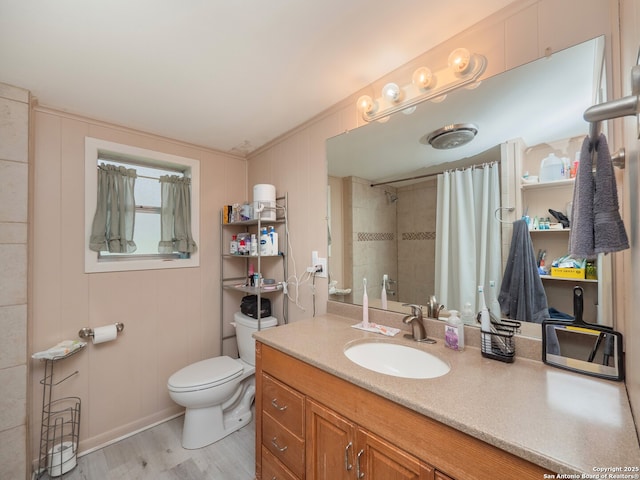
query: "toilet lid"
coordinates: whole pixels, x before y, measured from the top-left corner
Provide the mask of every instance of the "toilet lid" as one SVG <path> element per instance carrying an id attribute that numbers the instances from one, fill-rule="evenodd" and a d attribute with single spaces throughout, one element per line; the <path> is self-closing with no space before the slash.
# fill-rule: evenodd
<path id="1" fill-rule="evenodd" d="M 227 356 L 220 356 L 197 362 L 181 369 L 172 375 L 168 381 L 168 386 L 170 390 L 177 391 L 183 391 L 200 390 L 213 387 L 220 384 L 225 383 L 241 375 L 243 371 L 243 367 L 241 363 Z"/>

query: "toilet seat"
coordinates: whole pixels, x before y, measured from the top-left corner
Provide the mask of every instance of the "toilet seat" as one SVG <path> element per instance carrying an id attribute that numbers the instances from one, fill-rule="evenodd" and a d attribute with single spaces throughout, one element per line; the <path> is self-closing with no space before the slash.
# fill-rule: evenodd
<path id="1" fill-rule="evenodd" d="M 172 375 L 168 381 L 168 389 L 174 392 L 187 392 L 208 389 L 228 382 L 242 375 L 243 367 L 241 363 L 227 356 L 220 356 L 200 361 L 183 368 Z"/>

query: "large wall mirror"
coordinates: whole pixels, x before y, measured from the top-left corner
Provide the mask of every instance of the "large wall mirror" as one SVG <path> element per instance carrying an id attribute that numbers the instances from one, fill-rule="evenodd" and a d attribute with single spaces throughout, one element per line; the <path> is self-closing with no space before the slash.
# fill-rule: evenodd
<path id="1" fill-rule="evenodd" d="M 530 168 L 523 159 L 528 151 L 569 157 L 572 163 L 589 128 L 582 115 L 588 107 L 603 100 L 604 37 L 599 37 L 484 80 L 473 88 L 458 89 L 439 102 L 428 101 L 420 104 L 412 114 L 398 113 L 329 139 L 327 145 L 329 200 L 329 300 L 356 304 L 362 304 L 363 278 L 367 278 L 369 306 L 379 307 L 384 275 L 388 280 L 386 287 L 389 310 L 405 312 L 404 304 L 426 305 L 436 290 L 436 207 L 438 195 L 437 173 L 491 164 L 497 164 L 500 177 L 500 206 L 516 207 L 513 211 L 488 212 L 494 222 L 500 222 L 501 256 L 506 257 L 511 239 L 508 226 L 521 215 L 526 207 L 521 200 L 520 181 L 527 168 L 537 175 L 538 158 Z M 469 144 L 440 151 L 423 142 L 425 135 L 451 124 L 472 124 L 477 126 L 477 135 Z M 600 286 L 593 286 L 596 308 L 605 295 L 610 303 L 611 290 Z M 571 303 L 573 283 L 567 287 L 567 302 Z M 502 270 L 492 280 L 500 285 Z M 455 286 L 461 279 L 452 278 L 448 283 Z M 446 305 L 459 311 L 463 305 Z"/>

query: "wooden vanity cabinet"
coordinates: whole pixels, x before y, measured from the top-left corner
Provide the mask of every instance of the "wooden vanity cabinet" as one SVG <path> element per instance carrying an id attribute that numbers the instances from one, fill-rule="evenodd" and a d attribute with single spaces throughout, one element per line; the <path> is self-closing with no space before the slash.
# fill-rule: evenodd
<path id="1" fill-rule="evenodd" d="M 286 478 L 304 478 L 305 458 L 305 437 L 304 396 L 284 384 L 264 373 L 261 376 L 260 388 L 256 397 L 261 398 L 261 447 L 258 451 L 266 450 L 270 453 L 269 462 L 272 470 L 281 471 L 280 475 Z M 280 478 L 277 474 L 267 478 Z"/>
<path id="2" fill-rule="evenodd" d="M 497 478 L 517 478 L 521 480 L 539 480 L 551 472 L 532 463 L 393 402 L 261 343 L 256 342 L 256 480 L 326 479 L 347 480 L 357 479 L 360 472 L 365 480 L 493 480 Z"/>
<path id="3" fill-rule="evenodd" d="M 306 443 L 306 479 L 354 480 L 360 478 L 406 480 L 434 480 L 434 473 L 432 468 L 379 437 L 368 432 L 330 409 L 307 398 L 306 405 L 307 430 Z"/>

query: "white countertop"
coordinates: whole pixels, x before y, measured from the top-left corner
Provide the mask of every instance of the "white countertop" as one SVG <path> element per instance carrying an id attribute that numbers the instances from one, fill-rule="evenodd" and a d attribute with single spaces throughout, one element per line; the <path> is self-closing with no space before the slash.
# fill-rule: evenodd
<path id="1" fill-rule="evenodd" d="M 259 341 L 334 375 L 454 428 L 557 473 L 577 473 L 596 474 L 599 468 L 640 468 L 640 448 L 624 383 L 599 379 L 550 367 L 539 361 L 518 358 L 511 364 L 484 358 L 478 348 L 467 347 L 462 353 L 446 349 L 442 340 L 432 345 L 421 344 L 403 338 L 402 333 L 392 338 L 351 328 L 358 321 L 337 315 L 327 314 L 315 318 L 257 332 L 255 336 Z M 450 364 L 451 371 L 442 377 L 430 379 L 407 379 L 376 373 L 352 363 L 343 353 L 346 343 L 363 339 L 370 339 L 404 343 L 434 354 Z M 625 473 L 640 475 L 640 471 L 633 470 Z"/>

